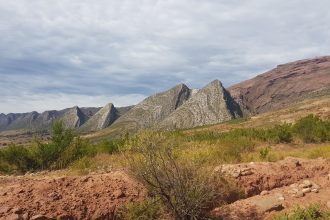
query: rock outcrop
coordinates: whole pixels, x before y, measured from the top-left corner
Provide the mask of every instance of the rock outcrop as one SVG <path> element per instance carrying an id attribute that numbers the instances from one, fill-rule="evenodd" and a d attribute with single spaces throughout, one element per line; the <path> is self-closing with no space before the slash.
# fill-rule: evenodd
<path id="1" fill-rule="evenodd" d="M 242 109 L 245 109 L 245 113 L 255 114 L 277 109 L 287 106 L 293 102 L 298 101 L 304 98 L 317 95 L 321 93 L 330 93 L 330 56 L 297 61 L 282 65 L 277 66 L 276 68 L 247 81 L 231 86 L 228 90 L 236 101 L 241 105 Z"/>
<path id="2" fill-rule="evenodd" d="M 146 128 L 150 128 L 164 119 L 185 102 L 189 98 L 191 90 L 184 84 L 180 84 L 167 91 L 160 93 L 154 95 L 147 98 L 135 106 L 125 114 L 113 123 L 112 127 L 116 127 L 129 128 L 130 130 L 134 130 Z"/>
<path id="3" fill-rule="evenodd" d="M 78 106 L 74 106 L 76 107 L 70 108 L 63 114 L 63 115 L 60 119 L 67 128 L 77 128 L 79 127 L 87 121 L 88 117 L 85 115 L 83 113 Z"/>
<path id="4" fill-rule="evenodd" d="M 47 130 L 51 127 L 52 123 L 56 120 L 62 120 L 66 128 L 78 128 L 87 121 L 90 117 L 94 115 L 99 108 L 80 108 L 76 106 L 74 107 L 57 111 L 56 110 L 46 111 L 42 113 L 35 112 L 25 113 L 11 113 L 6 115 L 1 113 L 0 118 L 0 131 L 9 130 L 23 130 L 36 131 Z"/>
<path id="5" fill-rule="evenodd" d="M 79 128 L 79 130 L 85 132 L 102 130 L 110 125 L 117 119 L 118 115 L 117 110 L 112 103 L 109 103 L 101 109 L 95 114 L 84 124 Z"/>
<path id="6" fill-rule="evenodd" d="M 164 120 L 160 124 L 158 127 L 162 129 L 169 129 L 190 128 L 205 125 L 218 123 L 230 120 L 242 116 L 242 113 L 238 104 L 234 101 L 230 95 L 224 88 L 219 80 L 215 80 L 203 88 L 198 91 L 187 101 Z"/>

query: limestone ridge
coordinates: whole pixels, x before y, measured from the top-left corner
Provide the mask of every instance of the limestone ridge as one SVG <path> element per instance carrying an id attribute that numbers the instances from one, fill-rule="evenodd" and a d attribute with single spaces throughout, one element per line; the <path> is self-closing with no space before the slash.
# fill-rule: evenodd
<path id="1" fill-rule="evenodd" d="M 84 124 L 81 126 L 80 130 L 83 131 L 96 131 L 101 130 L 107 127 L 113 123 L 117 118 L 117 110 L 112 103 L 110 103 L 108 104 L 102 108 L 95 114 Z"/>
<path id="2" fill-rule="evenodd" d="M 173 129 L 188 128 L 205 125 L 218 123 L 230 120 L 238 117 L 242 117 L 242 112 L 238 104 L 234 101 L 230 95 L 224 88 L 219 80 L 215 80 L 197 92 L 189 99 L 173 112 L 156 127 L 163 129 Z"/>
<path id="3" fill-rule="evenodd" d="M 66 127 L 69 128 L 77 128 L 79 127 L 87 121 L 88 119 L 83 113 L 78 106 L 76 106 L 74 107 L 67 110 L 69 111 L 66 111 L 61 119 Z"/>
<path id="4" fill-rule="evenodd" d="M 190 90 L 185 84 L 180 84 L 164 92 L 158 93 L 145 99 L 130 110 L 113 123 L 113 127 L 119 126 L 123 125 L 128 126 L 132 129 L 150 128 L 163 120 L 175 110 L 188 100 L 190 96 Z"/>
<path id="5" fill-rule="evenodd" d="M 0 131 L 7 130 L 22 130 L 36 131 L 47 130 L 51 127 L 52 123 L 56 120 L 62 120 L 66 128 L 75 128 L 79 127 L 86 122 L 89 118 L 98 108 L 84 108 L 80 109 L 80 108 L 76 106 L 74 107 L 65 109 L 58 111 L 54 110 L 48 111 L 41 113 L 34 112 L 26 113 L 11 113 L 6 115 L 4 114 L 0 114 Z"/>

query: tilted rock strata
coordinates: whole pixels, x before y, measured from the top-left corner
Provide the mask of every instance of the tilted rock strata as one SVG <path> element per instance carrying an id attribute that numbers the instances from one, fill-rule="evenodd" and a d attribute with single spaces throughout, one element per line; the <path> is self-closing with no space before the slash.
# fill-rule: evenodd
<path id="1" fill-rule="evenodd" d="M 125 114 L 116 121 L 112 126 L 130 125 L 137 129 L 145 128 L 149 128 L 160 122 L 173 112 L 173 111 L 179 107 L 189 98 L 190 94 L 190 90 L 185 84 L 180 84 L 167 91 L 160 93 L 154 95 L 147 98 L 140 103 L 135 106 Z"/>
<path id="2" fill-rule="evenodd" d="M 242 113 L 238 104 L 232 99 L 230 95 L 223 87 L 219 80 L 215 80 L 200 90 L 195 94 L 187 101 L 180 107 L 176 110 L 160 124 L 159 128 L 165 129 L 169 129 L 188 128 L 205 125 L 218 123 L 230 120 L 237 117 L 241 117 Z"/>
<path id="3" fill-rule="evenodd" d="M 84 124 L 81 126 L 80 130 L 83 131 L 96 131 L 101 130 L 107 127 L 113 123 L 117 118 L 117 110 L 112 103 L 109 103 L 101 109 L 94 115 Z"/>

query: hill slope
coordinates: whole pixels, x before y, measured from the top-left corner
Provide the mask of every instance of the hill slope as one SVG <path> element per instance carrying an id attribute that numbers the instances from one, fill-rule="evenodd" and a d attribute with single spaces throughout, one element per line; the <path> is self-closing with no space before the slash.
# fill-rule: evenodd
<path id="1" fill-rule="evenodd" d="M 134 130 L 153 127 L 156 124 L 160 122 L 173 112 L 176 109 L 182 105 L 190 96 L 191 91 L 185 84 L 180 84 L 164 92 L 158 93 L 154 95 L 147 98 L 135 106 L 125 114 L 117 120 L 115 122 L 111 127 L 116 127 L 125 128 L 129 130 Z"/>
<path id="2" fill-rule="evenodd" d="M 309 96 L 314 93 L 323 91 L 327 92 L 330 88 L 330 56 L 327 56 L 318 58 L 297 61 L 282 65 L 277 66 L 276 68 L 254 78 L 229 87 L 228 90 L 237 102 L 251 113 L 254 114 L 265 112 L 272 110 L 281 108 L 295 101 L 300 98 Z"/>

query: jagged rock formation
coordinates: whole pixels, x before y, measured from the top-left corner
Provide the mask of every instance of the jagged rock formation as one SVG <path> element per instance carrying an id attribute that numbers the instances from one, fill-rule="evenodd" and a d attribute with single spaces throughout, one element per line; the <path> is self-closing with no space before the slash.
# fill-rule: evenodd
<path id="1" fill-rule="evenodd" d="M 325 92 L 330 93 L 330 56 L 326 56 L 313 59 L 303 60 L 293 62 L 277 66 L 276 68 L 254 78 L 232 86 L 228 89 L 231 94 L 238 103 L 248 112 L 255 114 L 277 109 L 284 107 L 300 99 L 320 93 L 324 93 Z"/>
<path id="2" fill-rule="evenodd" d="M 284 107 L 294 102 L 317 95 L 330 94 L 330 56 L 293 62 L 278 66 L 272 70 L 254 78 L 232 86 L 226 91 L 218 80 L 214 81 L 202 89 L 189 89 L 185 84 L 180 84 L 167 91 L 150 96 L 135 106 L 115 108 L 111 103 L 103 108 L 83 108 L 75 107 L 58 111 L 47 111 L 40 114 L 36 112 L 13 114 L 0 114 L 0 131 L 9 130 L 18 130 L 22 129 L 30 131 L 48 130 L 54 120 L 62 120 L 67 128 L 77 128 L 83 132 L 96 131 L 109 127 L 112 132 L 119 133 L 149 128 L 162 128 L 166 129 L 187 128 L 218 123 L 245 115 L 256 114 Z"/>
<path id="3" fill-rule="evenodd" d="M 218 123 L 242 116 L 242 113 L 237 103 L 232 99 L 230 95 L 223 87 L 219 80 L 215 80 L 197 92 L 187 101 L 180 107 L 171 114 L 164 120 L 161 123 L 158 127 L 163 129 L 167 129 L 188 128 L 205 125 Z"/>
<path id="4" fill-rule="evenodd" d="M 160 93 L 154 95 L 147 98 L 135 106 L 125 114 L 117 120 L 114 123 L 111 127 L 125 127 L 126 129 L 133 130 L 144 128 L 148 128 L 152 127 L 164 119 L 169 115 L 176 109 L 182 105 L 190 96 L 190 90 L 185 84 L 180 84 L 167 91 Z"/>
<path id="5" fill-rule="evenodd" d="M 53 110 L 49 111 L 46 111 L 42 113 L 35 112 L 25 113 L 11 113 L 6 115 L 4 114 L 0 114 L 0 131 L 7 130 L 26 130 L 33 131 L 48 130 L 52 124 L 56 120 L 62 120 L 66 128 L 75 128 L 79 127 L 86 122 L 89 118 L 91 116 L 95 113 L 98 108 L 80 108 L 76 106 L 74 107 L 58 111 Z"/>
<path id="6" fill-rule="evenodd" d="M 118 117 L 118 112 L 117 110 L 112 103 L 109 103 L 101 109 L 95 114 L 84 124 L 79 128 L 79 130 L 84 132 L 93 131 L 97 131 L 105 128 L 112 124 Z"/>
<path id="7" fill-rule="evenodd" d="M 79 127 L 87 121 L 88 117 L 85 115 L 83 113 L 78 106 L 76 106 L 67 110 L 61 118 L 60 120 L 62 120 L 64 124 L 67 128 L 77 128 Z"/>

